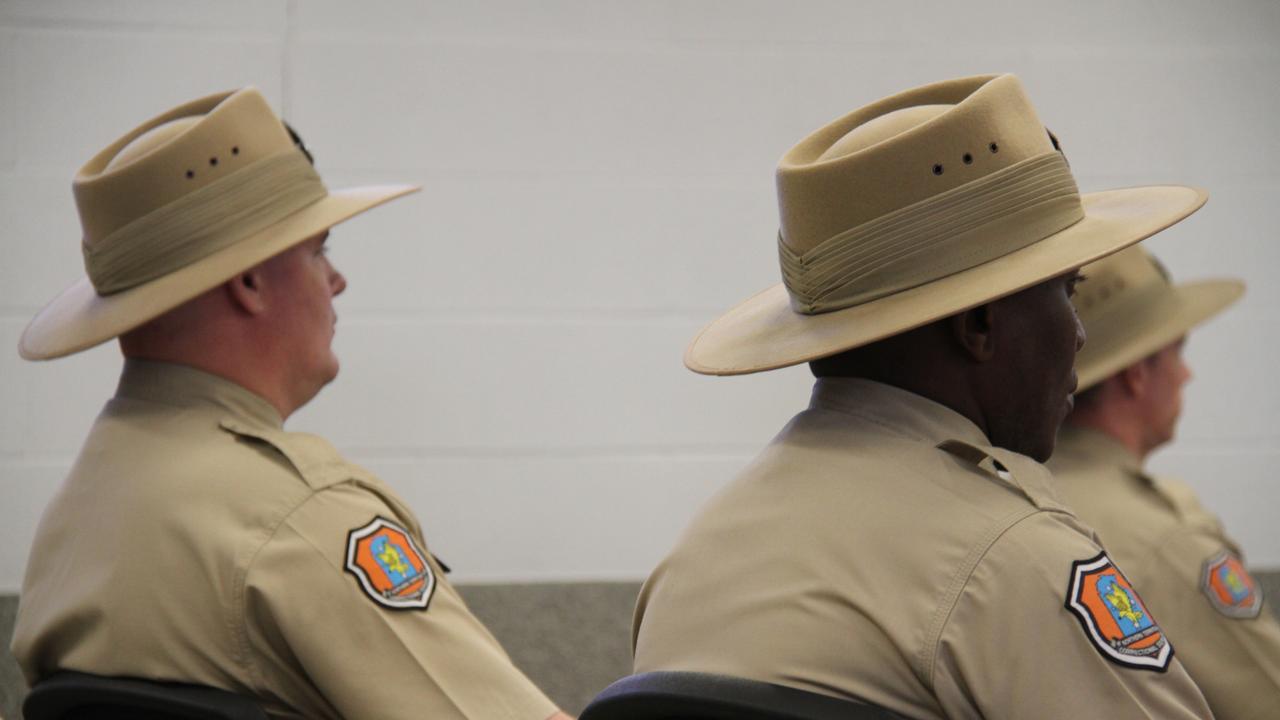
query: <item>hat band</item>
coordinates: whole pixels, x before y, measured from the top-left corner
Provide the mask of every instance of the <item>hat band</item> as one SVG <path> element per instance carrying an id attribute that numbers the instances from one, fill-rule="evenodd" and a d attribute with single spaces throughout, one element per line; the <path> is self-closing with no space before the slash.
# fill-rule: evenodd
<path id="1" fill-rule="evenodd" d="M 97 293 L 104 296 L 124 291 L 171 273 L 262 230 L 326 196 L 327 190 L 317 173 L 300 151 L 291 149 L 257 161 L 184 196 L 119 228 L 96 242 L 83 242 L 82 249 L 86 271 Z"/>
<path id="2" fill-rule="evenodd" d="M 1056 151 L 1027 159 L 992 174 L 862 224 L 826 240 L 803 254 L 796 254 L 779 234 L 778 247 L 783 278 L 795 312 L 812 315 L 840 310 L 927 283 L 982 264 L 1035 243 L 1079 221 L 1085 216 L 1076 183 L 1063 156 Z"/>

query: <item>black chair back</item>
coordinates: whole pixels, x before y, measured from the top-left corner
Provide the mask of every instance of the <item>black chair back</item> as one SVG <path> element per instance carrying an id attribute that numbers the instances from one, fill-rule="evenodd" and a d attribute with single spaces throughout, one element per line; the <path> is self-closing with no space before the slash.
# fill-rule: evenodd
<path id="1" fill-rule="evenodd" d="M 578 720 L 903 720 L 900 716 L 878 706 L 851 701 L 774 684 L 736 677 L 701 673 L 664 671 L 644 673 L 623 678 L 610 685 L 588 705 Z"/>
<path id="2" fill-rule="evenodd" d="M 157 682 L 137 679 L 105 677 L 76 672 L 60 672 L 34 685 L 23 704 L 23 715 L 28 720 L 266 720 L 266 713 L 252 699 L 226 691 L 197 685 Z"/>

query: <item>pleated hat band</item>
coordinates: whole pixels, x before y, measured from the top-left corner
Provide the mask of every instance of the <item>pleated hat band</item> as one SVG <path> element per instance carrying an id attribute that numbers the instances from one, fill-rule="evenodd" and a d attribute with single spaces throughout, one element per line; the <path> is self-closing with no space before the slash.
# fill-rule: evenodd
<path id="1" fill-rule="evenodd" d="M 782 277 L 795 312 L 812 315 L 846 309 L 943 278 L 1027 247 L 1082 220 L 1084 211 L 1077 185 L 1055 139 L 1044 129 L 1016 77 L 1005 75 L 956 80 L 897 95 L 846 116 L 809 136 L 784 156 L 777 171 L 781 224 L 778 241 Z"/>
<path id="2" fill-rule="evenodd" d="M 82 249 L 86 271 L 98 295 L 109 296 L 160 278 L 234 244 L 326 197 L 328 192 L 316 171 L 261 95 L 253 88 L 197 100 L 150 121 L 99 154 L 79 172 L 73 185 L 83 230 Z"/>

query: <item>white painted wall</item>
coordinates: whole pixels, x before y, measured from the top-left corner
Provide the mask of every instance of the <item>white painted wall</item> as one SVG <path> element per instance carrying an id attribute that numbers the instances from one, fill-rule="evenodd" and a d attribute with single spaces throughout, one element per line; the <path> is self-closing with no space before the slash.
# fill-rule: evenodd
<path id="1" fill-rule="evenodd" d="M 684 371 L 679 360 L 687 339 L 716 313 L 776 280 L 774 163 L 801 136 L 848 110 L 898 90 L 949 77 L 1004 70 L 1022 75 L 1045 121 L 1063 141 L 1083 190 L 1165 181 L 1201 184 L 1214 194 L 1206 210 L 1150 243 L 1178 276 L 1243 275 L 1251 289 L 1243 304 L 1194 336 L 1188 352 L 1199 378 L 1189 389 L 1181 440 L 1155 466 L 1191 479 L 1261 567 L 1280 567 L 1277 420 L 1280 409 L 1272 362 L 1279 345 L 1276 230 L 1280 225 L 1280 90 L 1280 5 L 1268 0 L 1225 2 L 792 2 L 543 0 L 529 3 L 101 0 L 1 0 L 0 10 L 0 424 L 0 592 L 18 588 L 35 522 L 114 382 L 120 361 L 113 345 L 53 363 L 22 363 L 13 349 L 29 316 L 81 273 L 70 176 L 90 155 L 145 118 L 191 97 L 246 84 L 258 85 L 304 136 L 331 188 L 377 180 L 422 182 L 425 193 L 340 227 L 332 255 L 351 285 L 338 304 L 342 377 L 290 423 L 321 434 L 399 488 L 421 517 L 433 547 L 465 581 L 641 578 L 662 555 L 699 501 L 729 478 L 808 397 L 804 368 L 738 379 L 706 379 Z"/>

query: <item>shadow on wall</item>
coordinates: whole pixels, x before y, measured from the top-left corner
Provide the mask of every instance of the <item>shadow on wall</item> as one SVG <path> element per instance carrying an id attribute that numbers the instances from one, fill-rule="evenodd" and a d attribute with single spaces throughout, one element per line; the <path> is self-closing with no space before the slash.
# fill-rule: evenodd
<path id="1" fill-rule="evenodd" d="M 544 691 L 566 711 L 576 716 L 596 694 L 614 680 L 631 672 L 630 629 L 633 606 L 640 587 L 638 583 L 548 583 L 542 584 L 484 585 L 459 586 L 460 591 L 475 614 L 488 626 L 516 662 Z M 26 690 L 17 666 L 7 651 L 17 604 L 16 596 L 0 596 L 0 639 L 4 644 L 0 656 L 0 718 L 20 720 L 19 709 Z M 1280 598 L 1280 571 L 1254 573 L 1269 598 Z M 1275 604 L 1267 603 L 1275 613 Z"/>

